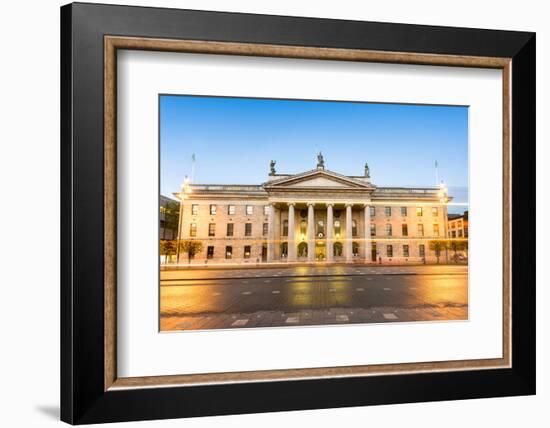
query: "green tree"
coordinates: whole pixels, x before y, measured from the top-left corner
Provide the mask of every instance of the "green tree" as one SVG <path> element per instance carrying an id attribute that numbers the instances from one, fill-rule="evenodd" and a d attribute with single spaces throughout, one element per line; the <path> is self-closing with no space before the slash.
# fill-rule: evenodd
<path id="1" fill-rule="evenodd" d="M 202 242 L 201 241 L 193 240 L 183 240 L 179 241 L 179 246 L 180 250 L 187 253 L 188 255 L 188 262 L 189 264 L 191 260 L 195 255 L 196 254 L 202 250 L 203 246 Z"/>
<path id="2" fill-rule="evenodd" d="M 164 215 L 164 224 L 162 240 L 166 238 L 166 231 L 168 230 L 172 231 L 172 236 L 176 237 L 178 227 L 179 211 L 179 203 L 174 201 L 170 201 L 161 206 L 161 211 Z"/>
<path id="3" fill-rule="evenodd" d="M 450 240 L 449 248 L 453 251 L 453 257 L 456 264 L 457 261 L 457 252 L 459 251 L 463 251 L 467 249 L 467 241 L 459 240 Z"/>
<path id="4" fill-rule="evenodd" d="M 429 248 L 430 250 L 435 252 L 437 258 L 437 262 L 439 265 L 440 261 L 441 251 L 444 250 L 446 251 L 446 255 L 447 261 L 448 263 L 447 247 L 448 249 L 447 241 L 445 240 L 432 240 L 430 241 L 429 242 Z"/>
<path id="5" fill-rule="evenodd" d="M 169 240 L 161 239 L 160 242 L 160 255 L 165 256 L 165 261 L 168 261 L 170 257 L 176 254 L 177 249 L 177 245 L 175 240 Z"/>

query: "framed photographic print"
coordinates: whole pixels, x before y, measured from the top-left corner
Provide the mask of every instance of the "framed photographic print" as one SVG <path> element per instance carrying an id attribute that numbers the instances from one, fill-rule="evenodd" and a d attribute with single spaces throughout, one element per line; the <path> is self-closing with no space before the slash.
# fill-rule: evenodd
<path id="1" fill-rule="evenodd" d="M 73 3 L 61 8 L 62 95 L 62 279 L 61 308 L 62 420 L 74 424 L 535 394 L 535 35 L 531 33 Z"/>

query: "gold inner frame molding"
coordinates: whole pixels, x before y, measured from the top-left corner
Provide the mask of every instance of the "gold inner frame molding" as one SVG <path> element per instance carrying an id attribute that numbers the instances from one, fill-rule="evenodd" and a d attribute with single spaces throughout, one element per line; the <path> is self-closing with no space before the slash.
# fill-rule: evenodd
<path id="1" fill-rule="evenodd" d="M 292 380 L 318 378 L 354 377 L 374 375 L 503 368 L 511 366 L 511 186 L 511 58 L 506 58 L 391 52 L 362 50 L 241 43 L 105 36 L 104 41 L 104 329 L 104 391 L 115 389 L 173 386 L 188 386 L 209 384 Z M 503 85 L 503 244 L 503 317 L 502 324 L 503 346 L 502 358 L 449 361 L 294 369 L 138 377 L 121 378 L 117 376 L 116 357 L 116 298 L 116 196 L 117 182 L 116 135 L 117 123 L 116 100 L 117 78 L 117 49 L 251 56 L 386 63 L 486 68 L 501 69 Z"/>

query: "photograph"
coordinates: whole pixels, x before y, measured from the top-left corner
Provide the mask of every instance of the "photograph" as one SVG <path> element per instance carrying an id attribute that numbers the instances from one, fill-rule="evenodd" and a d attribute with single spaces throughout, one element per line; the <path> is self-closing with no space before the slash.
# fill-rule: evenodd
<path id="1" fill-rule="evenodd" d="M 468 106 L 377 103 L 350 101 L 248 98 L 173 94 L 159 94 L 160 195 L 159 200 L 160 331 L 173 331 L 385 323 L 468 321 Z"/>

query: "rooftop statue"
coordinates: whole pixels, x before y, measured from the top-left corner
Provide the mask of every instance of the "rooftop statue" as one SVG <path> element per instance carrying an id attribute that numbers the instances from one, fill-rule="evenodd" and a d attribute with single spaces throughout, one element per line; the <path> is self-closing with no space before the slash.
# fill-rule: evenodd
<path id="1" fill-rule="evenodd" d="M 322 153 L 323 152 L 319 152 L 317 156 L 317 168 L 321 168 L 323 169 L 325 168 L 324 159 Z"/>
<path id="2" fill-rule="evenodd" d="M 365 163 L 364 170 L 364 174 L 366 178 L 370 178 L 370 170 L 368 164 L 369 163 Z"/>
<path id="3" fill-rule="evenodd" d="M 276 174 L 276 170 L 275 168 L 276 162 L 275 160 L 271 160 L 270 163 L 270 175 L 272 176 Z"/>

